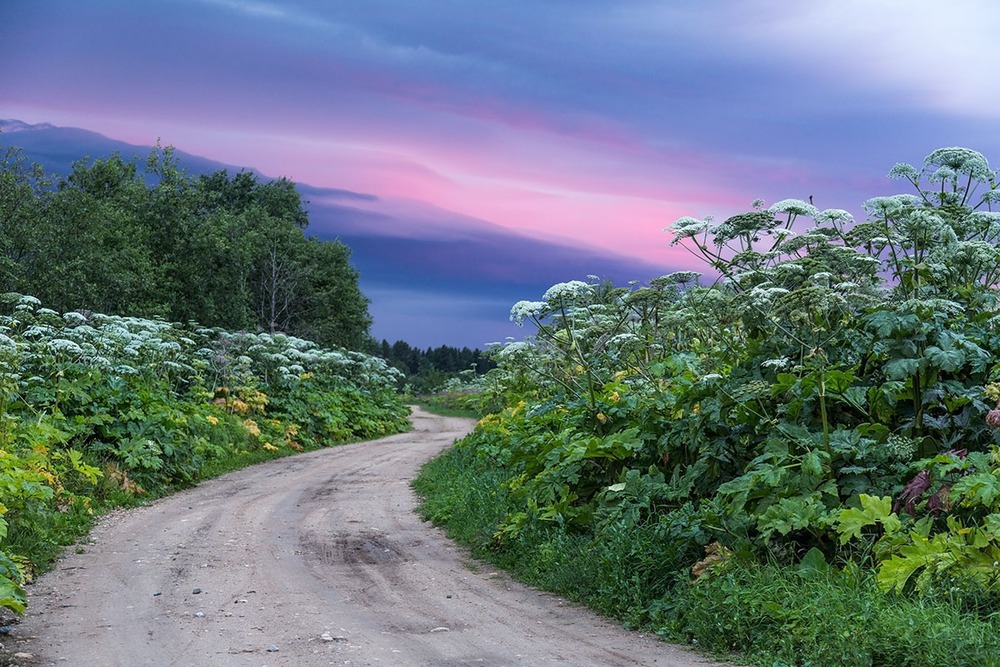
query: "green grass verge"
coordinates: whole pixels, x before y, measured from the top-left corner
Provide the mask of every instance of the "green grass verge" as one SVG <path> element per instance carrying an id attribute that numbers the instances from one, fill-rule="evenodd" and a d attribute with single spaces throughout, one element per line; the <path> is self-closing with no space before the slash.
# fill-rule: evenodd
<path id="1" fill-rule="evenodd" d="M 469 400 L 469 394 L 464 392 L 448 392 L 430 395 L 414 396 L 411 402 L 428 412 L 442 416 L 471 418 L 478 419 L 483 416 L 482 412 L 473 406 Z"/>
<path id="2" fill-rule="evenodd" d="M 958 602 L 885 595 L 878 590 L 872 576 L 865 571 L 830 568 L 817 572 L 730 559 L 711 576 L 692 584 L 689 567 L 699 556 L 671 542 L 656 524 L 605 530 L 601 535 L 573 534 L 557 526 L 532 523 L 513 538 L 498 539 L 494 534 L 513 504 L 503 486 L 509 474 L 467 447 L 457 446 L 425 465 L 413 486 L 423 499 L 419 511 L 423 517 L 443 527 L 451 538 L 469 547 L 473 556 L 507 570 L 524 582 L 580 602 L 633 627 L 655 632 L 669 640 L 685 643 L 735 662 L 770 667 L 879 667 L 1000 666 L 1000 618 L 977 616 L 963 611 Z"/>

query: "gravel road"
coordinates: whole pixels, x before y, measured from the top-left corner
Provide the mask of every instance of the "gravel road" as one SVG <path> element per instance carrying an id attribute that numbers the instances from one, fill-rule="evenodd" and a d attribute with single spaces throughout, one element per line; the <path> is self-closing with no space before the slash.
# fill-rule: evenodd
<path id="1" fill-rule="evenodd" d="M 143 507 L 104 517 L 81 553 L 70 553 L 29 588 L 30 610 L 3 643 L 26 664 L 84 667 L 251 666 L 259 667 L 332 665 L 433 666 L 483 665 L 489 667 L 530 665 L 702 667 L 713 664 L 688 651 L 623 629 L 554 596 L 529 589 L 492 570 L 473 564 L 465 553 L 414 514 L 416 499 L 408 485 L 419 465 L 469 431 L 471 420 L 439 417 L 415 410 L 413 431 L 373 441 L 337 447 L 269 462 L 227 475 Z"/>

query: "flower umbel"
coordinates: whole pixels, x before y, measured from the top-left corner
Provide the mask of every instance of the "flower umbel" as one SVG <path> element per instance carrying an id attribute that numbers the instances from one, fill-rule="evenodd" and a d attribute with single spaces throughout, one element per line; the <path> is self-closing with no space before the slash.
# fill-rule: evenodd
<path id="1" fill-rule="evenodd" d="M 510 320 L 519 326 L 521 326 L 526 318 L 535 318 L 540 316 L 547 306 L 546 302 L 542 301 L 531 301 L 523 300 L 515 303 L 510 312 Z"/>

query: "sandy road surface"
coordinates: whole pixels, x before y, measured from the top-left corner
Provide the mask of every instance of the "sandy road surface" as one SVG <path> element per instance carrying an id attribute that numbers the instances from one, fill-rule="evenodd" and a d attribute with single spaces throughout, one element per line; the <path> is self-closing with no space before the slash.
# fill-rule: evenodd
<path id="1" fill-rule="evenodd" d="M 525 588 L 492 571 L 471 569 L 464 553 L 412 513 L 416 500 L 408 485 L 418 466 L 472 428 L 469 420 L 439 417 L 416 411 L 413 432 L 273 461 L 221 477 L 143 508 L 114 515 L 100 522 L 85 553 L 71 553 L 29 589 L 31 607 L 12 637 L 5 637 L 8 650 L 31 653 L 33 665 L 112 666 L 311 666 L 318 665 L 451 666 L 464 665 L 689 666 L 709 664 L 692 653 L 622 629 L 553 596 Z"/>

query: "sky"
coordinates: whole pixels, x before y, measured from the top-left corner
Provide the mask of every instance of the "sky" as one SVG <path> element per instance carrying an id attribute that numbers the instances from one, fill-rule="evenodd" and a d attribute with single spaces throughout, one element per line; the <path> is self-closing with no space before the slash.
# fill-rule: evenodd
<path id="1" fill-rule="evenodd" d="M 674 270 L 702 268 L 662 231 L 679 216 L 722 217 L 745 210 L 753 199 L 813 198 L 819 208 L 844 208 L 863 218 L 861 204 L 870 197 L 902 190 L 885 176 L 897 161 L 917 164 L 936 147 L 966 145 L 1000 161 L 1000 90 L 994 70 L 1000 54 L 1000 4 L 989 0 L 511 0 L 149 0 L 0 0 L 0 118 L 90 130 L 129 144 L 150 145 L 158 139 L 185 152 L 309 185 L 316 234 L 356 241 L 355 255 L 380 339 L 476 347 L 531 332 L 513 329 L 506 316 L 515 299 L 539 299 L 548 282 L 583 279 L 589 274 L 644 281 Z"/>

